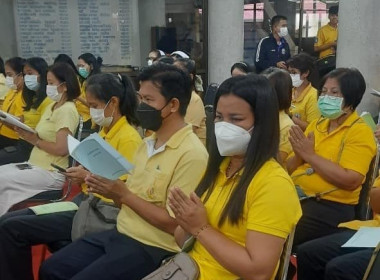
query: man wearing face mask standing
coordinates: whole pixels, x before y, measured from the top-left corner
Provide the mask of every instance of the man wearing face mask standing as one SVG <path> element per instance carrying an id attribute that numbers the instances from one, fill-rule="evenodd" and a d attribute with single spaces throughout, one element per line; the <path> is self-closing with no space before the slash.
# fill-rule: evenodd
<path id="1" fill-rule="evenodd" d="M 336 67 L 336 54 L 338 35 L 338 13 L 339 9 L 338 6 L 330 6 L 328 13 L 329 22 L 318 30 L 318 32 L 314 46 L 314 51 L 319 53 L 319 59 L 317 63 L 320 77 L 322 77 Z"/>
<path id="2" fill-rule="evenodd" d="M 113 181 L 92 174 L 86 177 L 86 183 L 90 191 L 112 199 L 121 207 L 117 220 L 117 229 L 94 234 L 78 240 L 57 252 L 42 265 L 39 279 L 90 279 L 94 278 L 99 280 L 112 278 L 138 280 L 147 275 L 159 266 L 163 259 L 179 251 L 173 236 L 177 223 L 168 205 L 167 200 L 170 188 L 179 187 L 187 196 L 196 188 L 206 168 L 208 155 L 206 150 L 198 138 L 193 132 L 191 125 L 187 125 L 184 120 L 184 116 L 191 97 L 191 83 L 189 75 L 174 66 L 159 63 L 146 68 L 140 75 L 140 95 L 141 103 L 137 109 L 137 116 L 143 128 L 154 131 L 153 135 L 145 139 L 143 144 L 138 148 L 134 158 L 134 170 L 125 183 L 119 180 Z"/>
<path id="3" fill-rule="evenodd" d="M 288 34 L 287 23 L 287 17 L 280 15 L 276 15 L 271 20 L 271 27 L 272 33 L 268 36 L 261 39 L 257 46 L 256 56 L 255 61 L 255 65 L 258 73 L 270 67 L 277 67 L 282 69 L 286 69 L 286 62 L 290 57 L 290 51 L 289 46 L 285 38 Z"/>

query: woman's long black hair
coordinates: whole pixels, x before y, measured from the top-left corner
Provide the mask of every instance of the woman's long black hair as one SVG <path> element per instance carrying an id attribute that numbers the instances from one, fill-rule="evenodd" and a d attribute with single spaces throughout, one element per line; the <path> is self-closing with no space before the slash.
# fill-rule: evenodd
<path id="1" fill-rule="evenodd" d="M 215 111 L 221 96 L 229 95 L 231 94 L 243 99 L 249 104 L 254 115 L 254 126 L 251 139 L 247 149 L 243 166 L 244 169 L 241 177 L 224 208 L 219 220 L 219 227 L 228 219 L 231 224 L 238 224 L 242 216 L 247 190 L 252 180 L 263 164 L 272 158 L 276 158 L 278 150 L 279 140 L 279 113 L 277 97 L 270 84 L 267 78 L 254 74 L 250 75 L 233 77 L 228 79 L 221 84 L 217 92 L 214 105 Z M 217 147 L 215 135 L 212 136 L 211 143 L 211 148 L 209 154 L 209 160 L 205 175 L 196 190 L 197 195 L 201 196 L 206 193 L 204 201 L 205 203 L 214 189 L 215 180 L 218 175 L 220 165 L 224 158 L 220 154 Z"/>
<path id="2" fill-rule="evenodd" d="M 37 109 L 46 97 L 47 74 L 48 66 L 47 62 L 42 58 L 38 57 L 34 57 L 26 60 L 26 65 L 28 65 L 39 73 L 40 76 L 39 87 L 36 91 L 32 91 L 25 86 L 23 88 L 22 96 L 26 104 L 24 108 L 25 111 L 29 111 L 32 108 Z"/>

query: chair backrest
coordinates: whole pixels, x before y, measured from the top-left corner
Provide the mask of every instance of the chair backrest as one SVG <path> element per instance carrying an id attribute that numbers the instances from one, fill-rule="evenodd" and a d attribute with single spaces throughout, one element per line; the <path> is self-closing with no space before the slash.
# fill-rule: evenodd
<path id="1" fill-rule="evenodd" d="M 275 277 L 275 280 L 286 280 L 287 278 L 289 264 L 292 251 L 293 241 L 294 240 L 295 228 L 293 228 L 293 229 L 290 233 L 284 245 L 280 260 L 280 264 L 277 273 Z"/>
<path id="2" fill-rule="evenodd" d="M 205 94 L 204 101 L 206 117 L 206 146 L 207 150 L 209 150 L 210 140 L 211 138 L 214 134 L 214 121 L 213 117 L 214 111 L 214 102 L 217 90 L 219 85 L 215 83 L 213 83 L 208 86 Z"/>
<path id="3" fill-rule="evenodd" d="M 206 110 L 210 105 L 212 109 L 213 107 L 215 98 L 217 90 L 218 90 L 219 85 L 216 83 L 211 83 L 207 88 L 205 94 L 204 99 L 204 103 Z"/>
<path id="4" fill-rule="evenodd" d="M 361 220 L 365 220 L 369 219 L 369 214 L 370 210 L 369 201 L 370 189 L 372 188 L 374 181 L 377 176 L 378 172 L 378 170 L 379 152 L 372 160 L 370 164 L 370 167 L 366 175 L 366 179 L 362 186 L 359 197 L 359 201 L 355 208 L 355 215 L 356 219 Z"/>
<path id="5" fill-rule="evenodd" d="M 376 280 L 380 279 L 380 242 L 374 250 L 370 261 L 364 276 L 363 279 L 364 280 Z"/>

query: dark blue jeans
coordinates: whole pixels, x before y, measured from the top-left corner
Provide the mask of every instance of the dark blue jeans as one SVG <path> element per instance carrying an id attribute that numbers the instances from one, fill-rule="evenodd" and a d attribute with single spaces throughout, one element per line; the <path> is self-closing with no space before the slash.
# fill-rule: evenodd
<path id="1" fill-rule="evenodd" d="M 299 246 L 297 252 L 298 280 L 319 280 L 323 279 L 328 280 L 353 280 L 362 279 L 368 265 L 374 249 L 372 248 L 342 248 L 341 246 L 349 240 L 354 235 L 355 231 L 351 230 L 346 230 L 346 231 L 317 239 L 307 242 Z"/>
<path id="2" fill-rule="evenodd" d="M 163 259 L 174 254 L 157 247 L 148 246 L 138 241 L 120 233 L 115 229 L 109 231 L 93 234 L 78 240 L 65 247 L 46 260 L 41 267 L 39 274 L 40 280 L 60 279 L 83 280 L 90 280 L 94 279 L 99 280 L 108 279 L 139 280 L 159 267 Z"/>
<path id="3" fill-rule="evenodd" d="M 31 246 L 39 244 L 47 244 L 57 250 L 59 248 L 71 242 L 71 231 L 73 219 L 76 212 L 72 211 L 63 212 L 37 216 L 29 209 L 23 209 L 18 211 L 10 212 L 0 217 L 0 280 L 33 280 Z M 72 201 L 78 205 L 83 199 L 83 194 L 79 194 Z"/>

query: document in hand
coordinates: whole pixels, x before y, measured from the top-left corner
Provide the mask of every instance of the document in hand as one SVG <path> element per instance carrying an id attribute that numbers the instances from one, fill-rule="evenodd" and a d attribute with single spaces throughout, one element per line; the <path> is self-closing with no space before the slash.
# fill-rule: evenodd
<path id="1" fill-rule="evenodd" d="M 35 131 L 31 128 L 23 123 L 16 117 L 12 115 L 0 110 L 0 121 L 8 123 L 9 125 L 13 127 L 15 126 L 22 129 L 32 133 L 35 133 Z"/>
<path id="2" fill-rule="evenodd" d="M 130 163 L 109 144 L 96 133 L 92 134 L 81 142 L 68 134 L 68 149 L 71 156 L 84 167 L 92 173 L 109 179 L 114 180 L 128 173 L 133 169 L 133 165 Z"/>

